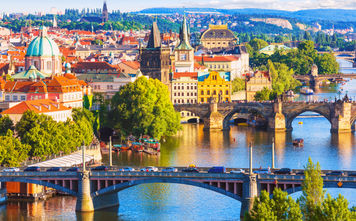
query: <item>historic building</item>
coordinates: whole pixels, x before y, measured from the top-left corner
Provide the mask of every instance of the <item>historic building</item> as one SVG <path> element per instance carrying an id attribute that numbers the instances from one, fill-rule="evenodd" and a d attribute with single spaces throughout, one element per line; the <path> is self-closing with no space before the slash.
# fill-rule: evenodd
<path id="1" fill-rule="evenodd" d="M 194 50 L 189 41 L 189 33 L 187 24 L 186 19 L 186 17 L 184 16 L 182 25 L 180 29 L 179 38 L 180 41 L 178 46 L 174 49 L 174 66 L 175 72 L 194 72 Z"/>
<path id="2" fill-rule="evenodd" d="M 252 75 L 254 76 L 250 76 L 246 77 L 246 100 L 249 101 L 253 101 L 255 96 L 256 92 L 263 90 L 265 87 L 269 89 L 272 89 L 272 81 L 268 71 L 257 71 Z"/>
<path id="3" fill-rule="evenodd" d="M 57 45 L 53 40 L 48 37 L 46 27 L 42 26 L 39 31 L 39 36 L 34 39 L 27 48 L 27 52 L 25 58 L 25 69 L 28 70 L 33 65 L 38 71 L 49 75 L 60 74 L 62 73 L 62 67 L 61 54 Z"/>
<path id="4" fill-rule="evenodd" d="M 103 9 L 102 16 L 102 22 L 108 22 L 108 10 L 106 1 L 104 1 Z"/>
<path id="5" fill-rule="evenodd" d="M 197 93 L 198 77 L 198 73 L 196 72 L 176 72 L 173 74 L 172 81 L 172 86 L 171 99 L 173 104 L 185 104 L 189 103 L 192 104 L 197 103 Z"/>
<path id="6" fill-rule="evenodd" d="M 209 49 L 218 48 L 225 48 L 230 47 L 237 44 L 237 38 L 232 31 L 228 29 L 227 25 L 209 25 L 209 29 L 202 33 L 200 41 L 202 46 Z"/>
<path id="7" fill-rule="evenodd" d="M 224 72 L 220 73 L 215 71 L 211 71 L 207 76 L 199 76 L 198 79 L 198 103 L 207 103 L 209 102 L 211 98 L 213 98 L 218 102 L 230 102 L 231 100 L 231 81 L 229 80 L 229 76 L 224 76 L 230 74 Z"/>
<path id="8" fill-rule="evenodd" d="M 170 87 L 170 69 L 171 65 L 170 52 L 170 48 L 162 45 L 160 34 L 158 27 L 156 22 L 153 23 L 149 37 L 148 44 L 146 48 L 140 48 L 140 67 L 143 74 L 155 79 L 159 79 L 160 81 Z"/>

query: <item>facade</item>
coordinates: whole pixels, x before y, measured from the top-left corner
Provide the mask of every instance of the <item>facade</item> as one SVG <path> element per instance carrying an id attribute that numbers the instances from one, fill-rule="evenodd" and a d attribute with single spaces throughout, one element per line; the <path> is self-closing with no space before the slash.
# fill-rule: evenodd
<path id="1" fill-rule="evenodd" d="M 159 80 L 170 88 L 170 69 L 171 65 L 170 52 L 170 48 L 162 45 L 161 40 L 160 33 L 156 22 L 153 22 L 150 35 L 149 34 L 149 39 L 147 47 L 143 49 L 140 49 L 140 64 L 141 72 L 145 75 L 149 76 L 151 78 Z"/>
<path id="2" fill-rule="evenodd" d="M 39 36 L 34 39 L 28 46 L 25 58 L 25 69 L 28 70 L 32 65 L 39 71 L 48 75 L 61 74 L 62 72 L 61 54 L 57 45 L 53 40 L 48 37 L 46 27 L 41 27 L 39 31 Z"/>
<path id="3" fill-rule="evenodd" d="M 171 99 L 173 104 L 193 104 L 197 103 L 197 97 L 198 73 L 196 72 L 177 72 L 173 74 L 172 82 L 171 95 Z"/>
<path id="4" fill-rule="evenodd" d="M 209 49 L 220 48 L 225 48 L 230 47 L 237 44 L 237 38 L 232 31 L 228 29 L 227 25 L 209 25 L 209 29 L 202 33 L 200 41 L 202 46 Z"/>
<path id="5" fill-rule="evenodd" d="M 59 121 L 64 122 L 69 118 L 70 120 L 72 117 L 72 109 L 65 106 L 57 102 L 47 99 L 42 99 L 40 100 L 24 101 L 2 112 L 1 111 L 1 115 L 8 115 L 13 122 L 16 123 L 20 120 L 23 114 L 27 111 L 33 111 L 39 114 L 44 114 L 52 117 L 54 121 L 61 122 Z"/>
<path id="6" fill-rule="evenodd" d="M 245 60 L 242 59 L 238 56 L 230 55 L 212 55 L 210 56 L 196 56 L 195 59 L 198 63 L 206 67 L 211 71 L 219 71 L 230 72 L 231 74 L 231 81 L 235 78 L 242 78 L 243 76 L 246 72 L 246 67 Z"/>
<path id="7" fill-rule="evenodd" d="M 231 102 L 231 81 L 227 80 L 221 76 L 218 72 L 214 71 L 210 72 L 209 73 L 209 74 L 206 78 L 202 78 L 198 77 L 198 103 L 209 103 L 210 99 L 213 98 L 218 102 Z"/>
<path id="8" fill-rule="evenodd" d="M 189 41 L 189 33 L 186 20 L 186 17 L 184 16 L 182 25 L 180 29 L 179 40 L 180 40 L 179 44 L 174 50 L 174 66 L 175 72 L 194 72 L 194 50 Z"/>
<path id="9" fill-rule="evenodd" d="M 249 101 L 253 101 L 255 96 L 256 92 L 263 90 L 264 86 L 265 87 L 269 89 L 272 89 L 272 81 L 268 71 L 258 71 L 256 72 L 255 72 L 253 76 L 249 77 L 246 78 L 246 100 Z"/>
<path id="10" fill-rule="evenodd" d="M 121 71 L 122 73 L 131 74 L 136 74 L 139 70 L 140 72 L 140 63 L 137 61 L 124 61 L 122 62 L 117 65 Z"/>

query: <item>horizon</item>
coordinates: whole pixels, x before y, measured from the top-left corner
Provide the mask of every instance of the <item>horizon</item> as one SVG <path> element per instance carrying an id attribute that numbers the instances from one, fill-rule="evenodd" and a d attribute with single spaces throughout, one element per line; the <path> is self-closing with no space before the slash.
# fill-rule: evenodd
<path id="1" fill-rule="evenodd" d="M 331 9 L 356 10 L 356 2 L 352 3 L 341 0 L 309 0 L 305 1 L 293 0 L 252 0 L 248 1 L 238 0 L 212 0 L 208 1 L 202 0 L 195 0 L 191 1 L 183 0 L 175 0 L 168 2 L 160 0 L 152 0 L 148 2 L 144 0 L 135 0 L 123 3 L 111 0 L 106 0 L 110 12 L 114 10 L 119 10 L 123 12 L 136 12 L 144 9 L 153 8 L 183 8 L 189 4 L 189 8 L 200 8 L 223 9 L 254 9 L 271 10 L 294 11 L 318 9 Z M 34 0 L 30 1 L 24 0 L 12 0 L 14 1 L 3 3 L 2 6 L 1 13 L 14 13 L 35 14 L 33 13 L 57 14 L 56 12 L 64 12 L 65 9 L 79 9 L 90 8 L 88 9 L 102 8 L 104 1 L 90 0 L 63 0 L 59 2 L 52 0 Z M 265 7 L 258 7 L 261 3 Z M 83 5 L 87 5 L 84 8 Z M 141 7 L 137 7 L 138 4 Z"/>

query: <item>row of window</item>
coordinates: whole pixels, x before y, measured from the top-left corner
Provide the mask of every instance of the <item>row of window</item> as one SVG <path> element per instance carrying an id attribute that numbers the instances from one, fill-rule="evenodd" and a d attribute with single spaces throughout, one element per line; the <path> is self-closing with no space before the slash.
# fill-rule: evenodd
<path id="1" fill-rule="evenodd" d="M 216 65 L 208 64 L 207 67 L 211 69 L 226 69 L 224 68 L 228 69 L 229 67 L 229 65 Z"/>
<path id="2" fill-rule="evenodd" d="M 200 101 L 202 103 L 209 102 L 209 99 L 211 98 L 201 98 Z M 229 102 L 229 98 L 225 98 L 225 101 L 228 102 Z"/>
<path id="3" fill-rule="evenodd" d="M 197 100 L 193 99 L 174 99 L 174 104 L 178 104 L 176 103 L 181 104 L 187 103 L 192 104 L 197 103 Z"/>
<path id="4" fill-rule="evenodd" d="M 187 92 L 186 96 L 197 96 L 197 95 L 196 91 L 195 93 L 191 92 L 192 93 Z M 185 96 L 185 94 L 183 91 L 182 93 L 178 92 L 179 93 L 174 93 L 174 96 Z"/>
<path id="5" fill-rule="evenodd" d="M 5 95 L 5 101 L 25 101 L 26 99 L 26 95 L 22 95 L 20 96 L 16 95 L 12 95 L 12 100 L 10 95 Z"/>
<path id="6" fill-rule="evenodd" d="M 226 42 L 217 42 L 216 44 L 220 45 L 221 44 L 225 45 L 228 43 Z M 211 42 L 211 44 L 215 45 L 215 42 Z M 210 42 L 207 42 L 208 45 L 210 45 Z"/>
<path id="7" fill-rule="evenodd" d="M 213 94 L 212 95 L 217 95 L 217 91 L 215 90 L 212 91 L 212 92 L 209 90 L 206 92 L 206 95 L 211 95 L 211 92 Z M 229 95 L 229 91 L 227 89 L 225 92 L 225 95 Z M 205 95 L 205 94 L 204 90 L 201 90 L 201 95 Z M 223 95 L 223 91 L 221 90 L 220 89 L 219 94 Z"/>
<path id="8" fill-rule="evenodd" d="M 82 99 L 82 94 L 80 93 L 76 93 L 78 94 L 64 94 L 64 101 L 71 100 L 78 100 Z"/>
<path id="9" fill-rule="evenodd" d="M 180 90 L 180 89 L 184 90 L 186 88 L 183 86 L 174 86 L 174 90 L 178 90 L 176 89 Z M 188 90 L 191 89 L 191 90 L 195 89 L 196 91 L 197 87 L 198 86 L 186 86 L 187 91 Z"/>

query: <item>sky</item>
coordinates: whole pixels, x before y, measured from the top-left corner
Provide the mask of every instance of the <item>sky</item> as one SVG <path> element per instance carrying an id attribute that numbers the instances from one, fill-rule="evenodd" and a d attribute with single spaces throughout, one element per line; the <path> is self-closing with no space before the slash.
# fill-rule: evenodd
<path id="1" fill-rule="evenodd" d="M 231 9 L 234 8 L 256 8 L 273 9 L 293 11 L 307 9 L 327 8 L 350 9 L 356 9 L 356 0 L 107 0 L 109 11 L 114 10 L 118 10 L 126 12 L 129 11 L 136 11 L 147 8 L 156 7 L 200 7 L 223 8 Z M 43 12 L 47 13 L 51 11 L 51 8 L 55 7 L 60 11 L 64 11 L 65 8 L 101 8 L 104 2 L 100 0 L 0 0 L 1 7 L 0 8 L 0 12 L 12 13 L 15 12 L 25 12 L 29 13 L 38 12 Z"/>

